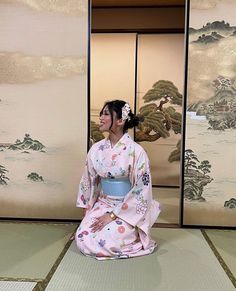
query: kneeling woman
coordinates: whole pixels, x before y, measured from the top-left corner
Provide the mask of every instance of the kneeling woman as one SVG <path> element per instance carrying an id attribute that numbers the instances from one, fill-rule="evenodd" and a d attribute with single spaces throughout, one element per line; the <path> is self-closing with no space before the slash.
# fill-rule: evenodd
<path id="1" fill-rule="evenodd" d="M 138 125 L 140 119 L 131 112 L 129 104 L 124 101 L 117 100 L 106 103 L 100 113 L 100 131 L 109 133 L 108 137 L 94 144 L 88 153 L 87 157 L 85 170 L 80 183 L 77 201 L 77 207 L 83 207 L 85 215 L 75 235 L 76 242 L 78 247 L 83 254 L 94 257 L 98 259 L 108 259 L 125 258 L 145 255 L 152 253 L 156 245 L 155 241 L 150 238 L 150 229 L 160 212 L 159 205 L 152 197 L 152 188 L 149 164 L 149 161 L 146 153 L 140 145 L 133 141 L 127 132 L 128 129 Z"/>

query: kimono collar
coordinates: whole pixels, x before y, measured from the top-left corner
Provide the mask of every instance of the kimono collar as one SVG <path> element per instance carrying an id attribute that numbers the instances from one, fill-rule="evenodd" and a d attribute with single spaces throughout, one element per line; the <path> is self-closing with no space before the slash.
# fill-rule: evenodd
<path id="1" fill-rule="evenodd" d="M 123 135 L 117 142 L 113 147 L 113 148 L 111 147 L 111 144 L 109 137 L 108 136 L 105 140 L 105 143 L 107 146 L 108 144 L 110 148 L 112 148 L 112 149 L 123 145 L 125 145 L 131 141 L 132 141 L 132 140 L 129 134 L 128 133 L 124 133 Z"/>

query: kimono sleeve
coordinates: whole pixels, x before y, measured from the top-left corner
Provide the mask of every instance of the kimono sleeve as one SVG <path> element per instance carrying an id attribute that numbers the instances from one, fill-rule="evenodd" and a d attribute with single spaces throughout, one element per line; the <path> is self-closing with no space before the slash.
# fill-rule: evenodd
<path id="1" fill-rule="evenodd" d="M 113 211 L 115 215 L 124 220 L 133 226 L 138 226 L 144 223 L 146 218 L 148 221 L 153 202 L 152 195 L 152 187 L 150 171 L 149 160 L 145 151 L 143 150 L 139 155 L 134 165 L 132 174 L 133 178 L 133 186 L 129 193 L 125 197 L 123 202 L 116 207 Z M 158 213 L 154 213 L 155 217 Z"/>
<path id="2" fill-rule="evenodd" d="M 96 172 L 93 166 L 92 158 L 91 151 L 92 153 L 92 148 L 91 148 L 87 155 L 85 167 L 82 177 L 80 181 L 78 194 L 77 197 L 76 207 L 87 208 L 89 202 L 92 195 L 94 195 L 94 186 L 96 182 L 97 173 Z"/>

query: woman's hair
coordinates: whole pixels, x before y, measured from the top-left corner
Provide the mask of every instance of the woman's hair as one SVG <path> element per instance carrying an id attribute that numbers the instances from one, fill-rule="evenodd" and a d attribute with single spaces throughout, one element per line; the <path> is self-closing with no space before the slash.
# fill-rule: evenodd
<path id="1" fill-rule="evenodd" d="M 115 112 L 117 116 L 118 120 L 122 118 L 122 108 L 125 106 L 126 102 L 122 100 L 114 100 L 112 101 L 107 101 L 100 112 L 100 116 L 101 116 L 105 107 L 107 107 L 111 115 L 112 122 L 110 128 L 110 130 L 113 124 L 113 112 Z M 140 119 L 140 118 L 132 113 L 131 108 L 129 114 L 128 112 L 128 117 L 125 121 L 123 132 L 125 132 L 130 128 L 132 128 L 138 125 L 141 120 Z"/>

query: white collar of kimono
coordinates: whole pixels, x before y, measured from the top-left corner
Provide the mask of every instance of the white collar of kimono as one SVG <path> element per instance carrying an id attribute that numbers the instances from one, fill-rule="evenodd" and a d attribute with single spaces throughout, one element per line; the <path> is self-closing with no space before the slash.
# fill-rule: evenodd
<path id="1" fill-rule="evenodd" d="M 114 148 L 120 143 L 126 143 L 128 141 L 132 140 L 129 134 L 128 133 L 124 133 L 123 135 L 116 143 L 113 147 L 111 146 L 111 142 L 108 136 L 106 139 L 106 143 L 108 143 L 111 148 Z"/>

